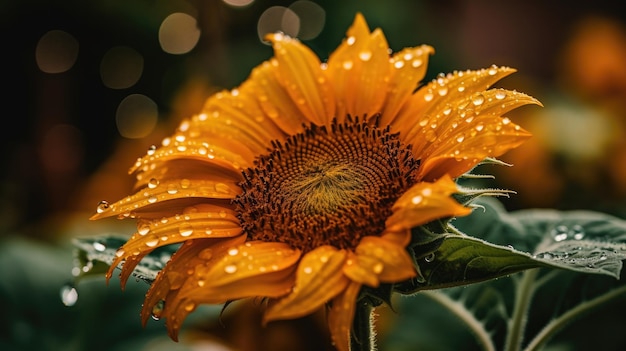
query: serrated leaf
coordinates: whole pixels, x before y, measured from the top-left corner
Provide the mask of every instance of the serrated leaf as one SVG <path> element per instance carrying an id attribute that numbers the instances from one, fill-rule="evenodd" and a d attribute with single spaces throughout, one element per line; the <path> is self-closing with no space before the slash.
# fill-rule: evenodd
<path id="1" fill-rule="evenodd" d="M 76 248 L 75 255 L 76 261 L 75 265 L 80 269 L 80 277 L 91 275 L 103 275 L 111 264 L 116 256 L 117 250 L 128 240 L 127 236 L 111 234 L 94 237 L 78 238 L 73 239 L 72 243 Z M 150 284 L 154 281 L 158 273 L 165 265 L 179 246 L 175 244 L 158 248 L 147 255 L 143 258 L 132 273 L 135 278 L 142 280 Z"/>

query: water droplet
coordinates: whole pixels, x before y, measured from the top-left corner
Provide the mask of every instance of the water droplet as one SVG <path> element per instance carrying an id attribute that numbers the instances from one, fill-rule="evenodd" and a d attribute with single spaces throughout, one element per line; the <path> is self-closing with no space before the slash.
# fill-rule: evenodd
<path id="1" fill-rule="evenodd" d="M 368 61 L 370 60 L 372 56 L 372 52 L 368 50 L 367 50 L 359 53 L 359 58 L 363 61 Z"/>
<path id="2" fill-rule="evenodd" d="M 485 99 L 483 95 L 480 93 L 476 93 L 476 94 L 472 96 L 472 102 L 475 106 L 479 106 L 484 103 Z"/>
<path id="3" fill-rule="evenodd" d="M 505 91 L 497 91 L 495 95 L 495 97 L 497 100 L 501 100 L 505 98 L 507 95 Z"/>
<path id="4" fill-rule="evenodd" d="M 238 254 L 239 252 L 240 251 L 236 248 L 232 248 L 228 250 L 228 254 L 231 256 L 234 256 Z"/>
<path id="5" fill-rule="evenodd" d="M 428 102 L 430 102 L 434 97 L 435 96 L 431 93 L 426 93 L 424 96 L 424 100 Z"/>
<path id="6" fill-rule="evenodd" d="M 351 60 L 347 60 L 343 62 L 342 67 L 346 70 L 350 70 L 353 66 L 353 62 Z"/>
<path id="7" fill-rule="evenodd" d="M 103 200 L 101 201 L 100 201 L 97 207 L 96 213 L 102 213 L 108 209 L 109 209 L 109 204 L 107 201 Z"/>
<path id="8" fill-rule="evenodd" d="M 488 74 L 492 76 L 496 74 L 497 72 L 497 66 L 493 65 L 492 65 L 488 71 Z"/>
<path id="9" fill-rule="evenodd" d="M 462 135 L 456 138 L 457 142 L 462 143 L 464 141 L 465 137 Z"/>
<path id="10" fill-rule="evenodd" d="M 554 228 L 551 232 L 553 237 L 556 242 L 560 242 L 565 240 L 567 239 L 569 235 L 569 231 L 568 227 L 563 225 L 559 225 Z"/>
<path id="11" fill-rule="evenodd" d="M 400 68 L 404 67 L 404 61 L 400 60 L 398 60 L 394 62 L 394 67 L 397 69 L 402 69 Z"/>
<path id="12" fill-rule="evenodd" d="M 102 252 L 106 250 L 106 246 L 103 244 L 99 242 L 95 242 L 94 241 L 93 246 L 96 251 Z"/>
<path id="13" fill-rule="evenodd" d="M 182 179 L 180 182 L 180 184 L 181 188 L 186 189 L 191 185 L 191 181 L 188 179 Z"/>
<path id="14" fill-rule="evenodd" d="M 412 64 L 412 67 L 416 68 L 420 67 L 423 63 L 424 62 L 420 59 L 415 59 L 414 61 L 413 59 L 411 66 Z"/>
<path id="15" fill-rule="evenodd" d="M 195 303 L 191 302 L 187 303 L 184 307 L 185 310 L 189 312 L 193 311 L 194 310 L 196 306 Z"/>
<path id="16" fill-rule="evenodd" d="M 148 148 L 147 153 L 147 155 L 154 155 L 156 151 L 157 148 L 156 145 L 152 145 Z"/>
<path id="17" fill-rule="evenodd" d="M 70 285 L 63 285 L 65 286 L 61 287 L 60 292 L 61 299 L 64 305 L 69 306 L 74 306 L 78 299 L 78 293 L 75 287 L 74 287 Z"/>
<path id="18" fill-rule="evenodd" d="M 414 205 L 418 205 L 419 204 L 423 201 L 423 197 L 420 195 L 416 195 L 418 196 L 414 196 L 411 201 Z"/>
<path id="19" fill-rule="evenodd" d="M 224 271 L 227 273 L 235 273 L 237 270 L 237 266 L 233 265 L 227 265 L 226 267 L 225 265 Z"/>
<path id="20" fill-rule="evenodd" d="M 569 232 L 568 235 L 572 237 L 576 240 L 582 240 L 585 236 L 585 232 L 584 228 L 580 225 L 577 224 L 577 225 L 572 226 L 572 227 Z"/>
<path id="21" fill-rule="evenodd" d="M 448 90 L 448 88 L 446 87 L 442 87 L 438 89 L 438 94 L 441 96 L 445 96 L 447 94 Z"/>
<path id="22" fill-rule="evenodd" d="M 193 227 L 188 223 L 184 223 L 180 225 L 179 229 L 179 233 L 182 237 L 186 237 L 190 236 L 193 232 Z"/>
<path id="23" fill-rule="evenodd" d="M 154 237 L 149 240 L 145 242 L 145 245 L 149 247 L 155 247 L 159 243 L 159 239 L 155 237 Z"/>
<path id="24" fill-rule="evenodd" d="M 117 258 L 118 257 L 123 257 L 121 256 L 125 255 L 125 251 L 122 249 L 118 249 L 115 254 Z"/>
<path id="25" fill-rule="evenodd" d="M 142 224 L 144 225 L 140 225 L 138 229 L 138 233 L 143 236 L 150 232 L 150 225 L 148 224 Z"/>
<path id="26" fill-rule="evenodd" d="M 161 317 L 165 306 L 165 301 L 163 300 L 161 300 L 155 304 L 152 309 L 151 314 L 152 319 L 156 321 L 160 320 Z"/>
<path id="27" fill-rule="evenodd" d="M 308 274 L 312 273 L 312 268 L 309 266 L 303 268 L 303 272 L 306 274 Z"/>
<path id="28" fill-rule="evenodd" d="M 151 178 L 148 183 L 148 188 L 152 189 L 156 188 L 159 184 L 159 183 L 158 179 L 154 178 Z"/>
<path id="29" fill-rule="evenodd" d="M 157 200 L 158 200 L 156 196 L 151 196 L 148 200 L 148 202 L 152 204 L 157 202 Z"/>
<path id="30" fill-rule="evenodd" d="M 199 258 L 204 260 L 208 260 L 212 258 L 213 256 L 213 250 L 209 248 L 202 250 L 198 255 Z"/>
<path id="31" fill-rule="evenodd" d="M 424 257 L 424 261 L 428 263 L 430 263 L 434 261 L 435 259 L 435 254 L 433 253 L 432 253 L 428 254 L 428 255 Z"/>
<path id="32" fill-rule="evenodd" d="M 351 46 L 352 45 L 356 42 L 356 38 L 353 36 L 351 36 L 346 39 L 346 41 L 347 45 Z"/>

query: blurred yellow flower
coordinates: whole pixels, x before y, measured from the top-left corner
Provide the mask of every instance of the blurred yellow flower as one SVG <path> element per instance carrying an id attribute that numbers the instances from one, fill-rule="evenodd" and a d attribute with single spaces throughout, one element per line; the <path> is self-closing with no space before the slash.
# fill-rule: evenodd
<path id="1" fill-rule="evenodd" d="M 141 259 L 157 247 L 183 242 L 181 246 L 155 280 L 146 297 L 142 313 L 144 324 L 157 307 L 164 318 L 170 335 L 175 341 L 182 322 L 199 304 L 217 304 L 248 297 L 261 297 L 267 302 L 264 321 L 302 317 L 328 306 L 328 321 L 333 340 L 338 350 L 348 350 L 350 330 L 360 287 L 403 281 L 419 274 L 405 248 L 411 239 L 410 229 L 436 219 L 466 215 L 471 211 L 450 197 L 458 191 L 454 180 L 487 157 L 495 157 L 520 144 L 530 135 L 501 114 L 526 104 L 539 104 L 537 100 L 518 92 L 488 88 L 514 69 L 498 67 L 441 75 L 415 92 L 418 83 L 424 78 L 431 46 L 410 47 L 392 55 L 381 29 L 371 31 L 359 13 L 340 46 L 323 63 L 312 51 L 297 40 L 281 34 L 268 35 L 276 55 L 253 70 L 249 78 L 240 87 L 211 96 L 200 113 L 182 122 L 174 135 L 139 159 L 131 171 L 137 174 L 136 193 L 99 210 L 92 219 L 114 216 L 137 219 L 138 230 L 119 250 L 107 276 L 122 262 L 121 278 L 123 285 Z"/>

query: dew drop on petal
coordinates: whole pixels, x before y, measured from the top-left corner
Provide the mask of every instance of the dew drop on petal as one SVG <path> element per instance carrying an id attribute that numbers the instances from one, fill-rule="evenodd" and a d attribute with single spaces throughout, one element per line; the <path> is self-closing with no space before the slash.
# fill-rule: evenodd
<path id="1" fill-rule="evenodd" d="M 476 93 L 476 94 L 472 96 L 472 102 L 475 106 L 479 106 L 484 103 L 485 99 L 485 97 L 480 93 Z"/>
<path id="2" fill-rule="evenodd" d="M 312 268 L 309 266 L 303 268 L 303 272 L 306 274 L 308 274 L 312 273 Z"/>
<path id="3" fill-rule="evenodd" d="M 381 273 L 383 271 L 384 267 L 385 266 L 381 263 L 376 263 L 372 268 L 373 272 L 377 274 Z"/>
<path id="4" fill-rule="evenodd" d="M 418 205 L 419 204 L 423 201 L 423 197 L 420 195 L 416 195 L 418 196 L 414 196 L 411 201 L 414 205 Z"/>
<path id="5" fill-rule="evenodd" d="M 157 187 L 159 185 L 159 181 L 155 178 L 151 178 L 148 183 L 148 188 L 153 189 Z"/>
<path id="6" fill-rule="evenodd" d="M 150 156 L 155 154 L 157 148 L 156 145 L 152 145 L 148 148 L 147 153 L 147 155 L 151 155 Z"/>
<path id="7" fill-rule="evenodd" d="M 501 100 L 505 98 L 507 95 L 505 91 L 497 91 L 495 95 L 495 97 L 497 100 Z"/>
<path id="8" fill-rule="evenodd" d="M 115 254 L 117 258 L 118 257 L 121 257 L 125 255 L 125 251 L 122 249 L 118 249 Z"/>
<path id="9" fill-rule="evenodd" d="M 186 237 L 190 236 L 193 232 L 193 227 L 188 223 L 184 223 L 180 225 L 179 229 L 179 233 L 182 237 Z"/>
<path id="10" fill-rule="evenodd" d="M 368 61 L 370 60 L 372 56 L 372 52 L 368 50 L 367 50 L 359 53 L 359 58 L 363 61 Z"/>
<path id="11" fill-rule="evenodd" d="M 342 65 L 345 70 L 349 70 L 352 69 L 353 65 L 353 62 L 351 60 L 347 60 L 345 61 L 344 61 Z"/>
<path id="12" fill-rule="evenodd" d="M 234 256 L 238 254 L 239 252 L 240 251 L 236 248 L 232 248 L 228 250 L 228 254 L 231 256 Z"/>
<path id="13" fill-rule="evenodd" d="M 237 266 L 233 265 L 227 265 L 226 267 L 225 265 L 224 271 L 227 273 L 231 273 L 231 274 L 236 272 L 237 270 Z"/>
<path id="14" fill-rule="evenodd" d="M 145 245 L 149 247 L 155 247 L 159 243 L 159 239 L 155 237 L 145 242 Z"/>
<path id="15" fill-rule="evenodd" d="M 143 236 L 150 232 L 150 225 L 146 224 L 142 224 L 138 229 L 138 233 Z"/>
<path id="16" fill-rule="evenodd" d="M 156 321 L 160 320 L 161 317 L 164 309 L 165 307 L 165 301 L 163 300 L 161 300 L 155 304 L 152 309 L 151 314 L 152 319 Z"/>
<path id="17" fill-rule="evenodd" d="M 394 66 L 396 69 L 400 69 L 404 67 L 404 61 L 400 60 L 398 60 L 394 62 Z"/>
<path id="18" fill-rule="evenodd" d="M 102 213 L 108 209 L 109 208 L 109 204 L 107 201 L 103 200 L 101 201 L 100 201 L 97 207 L 96 212 L 98 213 Z"/>
<path id="19" fill-rule="evenodd" d="M 347 45 L 351 46 L 352 45 L 356 42 L 356 38 L 353 36 L 351 36 L 346 39 L 346 41 Z"/>

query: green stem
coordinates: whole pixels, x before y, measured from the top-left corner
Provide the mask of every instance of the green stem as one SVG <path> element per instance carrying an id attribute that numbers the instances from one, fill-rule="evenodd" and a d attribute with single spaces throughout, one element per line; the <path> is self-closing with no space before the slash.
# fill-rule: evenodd
<path id="1" fill-rule="evenodd" d="M 525 349 L 525 351 L 531 351 L 538 350 L 548 342 L 556 333 L 564 328 L 568 324 L 602 304 L 606 303 L 625 294 L 626 294 L 626 287 L 621 287 L 578 305 L 550 322 L 542 329 L 540 333 L 535 336 Z"/>
<path id="2" fill-rule="evenodd" d="M 489 333 L 485 329 L 483 324 L 478 320 L 475 317 L 462 303 L 452 299 L 446 294 L 436 291 L 422 291 L 421 294 L 423 294 L 434 300 L 446 308 L 460 318 L 476 337 L 478 343 L 482 346 L 485 351 L 495 351 L 495 347 Z"/>
<path id="3" fill-rule="evenodd" d="M 370 303 L 363 301 L 358 301 L 356 308 L 353 323 L 353 329 L 350 335 L 350 351 L 375 351 L 375 342 L 374 337 L 375 333 L 373 329 L 373 307 Z"/>
<path id="4" fill-rule="evenodd" d="M 528 309 L 533 295 L 535 291 L 534 282 L 539 271 L 539 269 L 531 269 L 523 273 L 522 278 L 517 287 L 516 292 L 514 307 L 511 319 L 509 320 L 508 331 L 504 351 L 519 351 L 521 347 L 523 335 L 527 320 Z"/>

